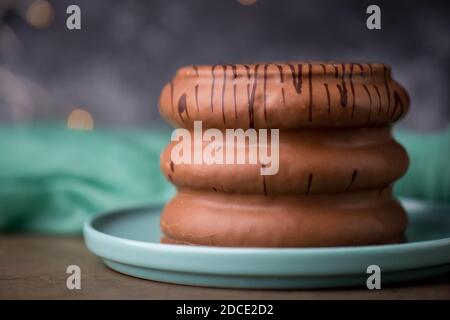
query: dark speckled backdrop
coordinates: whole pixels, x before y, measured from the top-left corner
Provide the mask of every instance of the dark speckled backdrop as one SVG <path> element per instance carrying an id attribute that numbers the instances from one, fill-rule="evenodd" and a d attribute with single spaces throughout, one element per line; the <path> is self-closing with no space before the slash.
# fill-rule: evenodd
<path id="1" fill-rule="evenodd" d="M 203 64 L 283 60 L 331 60 L 378 61 L 391 64 L 395 77 L 411 92 L 412 110 L 402 124 L 415 130 L 428 131 L 445 127 L 450 121 L 449 91 L 450 77 L 450 2 L 426 1 L 334 1 L 330 0 L 294 1 L 259 0 L 253 5 L 245 6 L 234 0 L 176 0 L 157 1 L 67 0 L 49 1 L 54 12 L 54 19 L 47 28 L 35 28 L 27 19 L 27 11 L 35 0 L 0 0 L 0 122 L 7 123 L 46 120 L 66 120 L 72 109 L 80 107 L 92 113 L 96 125 L 113 126 L 151 126 L 161 121 L 157 109 L 158 92 L 179 67 L 188 64 Z M 66 7 L 70 4 L 79 4 L 82 12 L 82 31 L 68 31 L 65 25 Z M 365 27 L 366 9 L 369 4 L 378 4 L 382 10 L 382 31 L 370 31 Z"/>

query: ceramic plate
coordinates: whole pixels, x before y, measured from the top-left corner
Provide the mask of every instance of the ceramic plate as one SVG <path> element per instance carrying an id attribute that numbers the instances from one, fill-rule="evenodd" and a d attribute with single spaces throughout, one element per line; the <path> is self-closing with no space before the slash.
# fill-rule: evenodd
<path id="1" fill-rule="evenodd" d="M 407 232 L 407 242 L 401 244 L 351 247 L 266 249 L 262 248 L 227 248 L 160 244 L 159 218 L 162 207 L 134 208 L 110 212 L 92 218 L 84 227 L 84 236 L 87 247 L 95 254 L 102 258 L 109 267 L 119 272 L 144 279 L 189 285 L 243 288 L 318 288 L 352 286 L 365 286 L 368 275 L 366 272 L 369 265 L 378 265 L 381 270 L 381 284 L 400 282 L 442 274 L 450 271 L 450 208 L 412 200 L 403 200 L 410 222 Z"/>

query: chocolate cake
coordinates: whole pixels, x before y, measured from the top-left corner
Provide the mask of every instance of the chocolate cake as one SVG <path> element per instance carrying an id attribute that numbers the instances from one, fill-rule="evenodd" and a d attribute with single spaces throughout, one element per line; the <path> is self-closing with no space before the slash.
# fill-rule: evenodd
<path id="1" fill-rule="evenodd" d="M 230 128 L 253 129 L 279 129 L 279 171 L 273 175 L 261 175 L 260 169 L 263 163 L 247 164 L 176 164 L 170 156 L 176 142 L 172 141 L 161 155 L 161 167 L 164 174 L 177 188 L 177 194 L 165 207 L 161 218 L 162 242 L 169 243 L 237 247 L 310 247 L 368 245 L 402 241 L 407 224 L 405 211 L 392 195 L 392 184 L 406 172 L 409 158 L 403 148 L 391 136 L 391 125 L 405 115 L 409 106 L 409 99 L 405 90 L 392 79 L 390 67 L 382 64 L 336 63 L 297 63 L 243 64 L 183 67 L 163 89 L 160 98 L 160 111 L 163 117 L 176 127 L 193 131 L 195 121 L 202 121 L 203 128 L 216 128 L 222 131 Z M 235 147 L 248 152 L 249 144 L 245 143 Z"/>

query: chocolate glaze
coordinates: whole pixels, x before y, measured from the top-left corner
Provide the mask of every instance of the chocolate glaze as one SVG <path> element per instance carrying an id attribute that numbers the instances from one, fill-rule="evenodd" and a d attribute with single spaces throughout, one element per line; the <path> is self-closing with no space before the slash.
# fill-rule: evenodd
<path id="1" fill-rule="evenodd" d="M 266 176 L 266 181 L 271 187 L 270 191 L 271 195 L 295 194 L 305 194 L 309 173 L 314 175 L 313 188 L 309 191 L 313 194 L 346 192 L 355 170 L 357 170 L 357 179 L 352 182 L 351 191 L 385 186 L 395 181 L 405 173 L 408 166 L 408 158 L 405 150 L 392 138 L 389 127 L 375 127 L 371 128 L 339 129 L 315 129 L 292 131 L 280 131 L 279 142 L 279 170 L 276 175 Z M 177 164 L 173 180 L 176 186 L 180 187 L 207 190 L 212 186 L 223 185 L 230 193 L 262 194 L 260 182 L 260 164 L 231 165 L 211 164 L 213 165 Z M 171 142 L 161 155 L 161 167 L 164 174 L 171 173 L 170 164 L 170 153 L 177 142 Z M 249 148 L 248 139 L 244 145 L 235 145 L 234 152 L 245 149 L 246 154 Z"/>
<path id="2" fill-rule="evenodd" d="M 231 65 L 232 75 L 227 75 L 228 65 L 196 66 L 196 73 L 191 66 L 180 69 L 172 81 L 162 91 L 160 99 L 160 110 L 163 117 L 176 126 L 192 127 L 194 120 L 204 120 L 204 125 L 214 128 L 272 128 L 289 129 L 339 127 L 359 127 L 367 125 L 367 117 L 371 114 L 370 125 L 389 125 L 403 117 L 408 109 L 408 98 L 401 86 L 391 78 L 390 67 L 380 64 L 364 64 L 364 68 L 359 64 L 301 63 L 275 64 L 263 64 L 245 65 L 237 64 Z M 178 116 L 174 117 L 173 101 L 178 101 L 181 96 L 187 93 L 187 106 L 195 106 L 190 113 L 191 119 L 183 121 Z M 394 117 L 392 113 L 395 106 L 395 92 L 397 92 L 397 106 Z M 334 70 L 336 77 L 330 77 L 326 70 Z M 368 97 L 366 89 L 373 90 L 374 97 Z M 372 112 L 371 108 L 378 105 L 378 112 Z M 279 112 L 280 105 L 285 107 L 284 112 Z M 355 68 L 360 71 L 355 73 Z"/>
<path id="3" fill-rule="evenodd" d="M 404 210 L 391 196 L 390 191 L 379 195 L 378 190 L 354 192 L 332 195 L 287 196 L 271 197 L 242 195 L 236 194 L 232 195 L 219 192 L 195 192 L 187 190 L 180 190 L 175 197 L 166 206 L 161 224 L 164 235 L 170 239 L 192 244 L 237 247 L 303 247 L 365 245 L 393 242 L 394 239 L 400 239 L 407 224 L 407 219 Z"/>
<path id="4" fill-rule="evenodd" d="M 163 88 L 160 99 L 160 113 L 176 127 L 192 129 L 194 120 L 202 120 L 203 128 L 217 128 L 224 131 L 228 128 L 280 128 L 279 147 L 279 170 L 276 175 L 260 176 L 261 163 L 240 165 L 202 165 L 174 164 L 170 157 L 171 151 L 176 143 L 170 143 L 161 155 L 161 167 L 168 180 L 177 187 L 177 194 L 165 207 L 161 220 L 164 243 L 244 247 L 300 247 L 365 245 L 396 242 L 402 240 L 407 221 L 404 210 L 392 197 L 392 184 L 407 171 L 408 157 L 405 151 L 391 136 L 390 126 L 405 115 L 409 106 L 409 95 L 391 76 L 390 68 L 382 64 L 340 63 L 290 63 L 242 64 L 185 67 L 179 70 L 173 80 Z M 235 145 L 235 150 L 249 150 L 248 141 L 240 145 Z"/>

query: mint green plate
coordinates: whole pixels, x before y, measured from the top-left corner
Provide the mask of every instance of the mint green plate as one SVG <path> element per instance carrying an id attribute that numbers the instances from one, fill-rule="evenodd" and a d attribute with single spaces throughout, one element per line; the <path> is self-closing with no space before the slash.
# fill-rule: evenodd
<path id="1" fill-rule="evenodd" d="M 242 288 L 316 288 L 354 286 L 365 286 L 368 275 L 366 271 L 369 265 L 378 265 L 381 269 L 381 285 L 439 275 L 450 271 L 450 208 L 412 200 L 402 200 L 408 212 L 410 223 L 407 233 L 407 242 L 402 244 L 352 247 L 267 249 L 263 248 L 227 248 L 160 244 L 159 218 L 162 207 L 137 208 L 106 213 L 95 217 L 84 225 L 84 236 L 87 247 L 94 253 L 103 259 L 107 266 L 119 272 L 144 279 L 189 285 Z"/>

